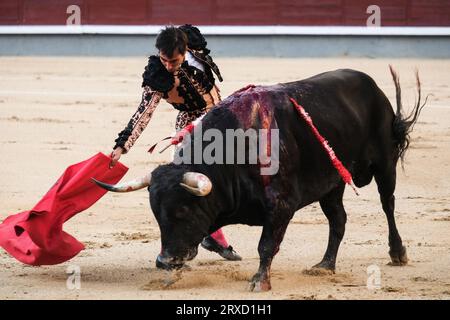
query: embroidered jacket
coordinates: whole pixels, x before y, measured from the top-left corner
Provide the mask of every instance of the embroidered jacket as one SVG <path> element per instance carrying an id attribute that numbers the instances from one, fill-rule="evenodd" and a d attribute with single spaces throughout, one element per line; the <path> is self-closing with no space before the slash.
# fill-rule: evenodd
<path id="1" fill-rule="evenodd" d="M 207 110 L 219 102 L 220 98 L 219 90 L 215 83 L 214 73 L 220 81 L 224 81 L 217 66 L 209 55 L 210 51 L 206 47 L 207 43 L 198 28 L 188 25 L 184 25 L 179 28 L 188 36 L 188 52 L 198 61 L 204 66 L 204 71 L 192 66 L 185 60 L 179 69 L 173 74 L 168 72 L 160 60 L 159 56 L 153 55 L 149 57 L 148 63 L 143 74 L 143 81 L 142 85 L 143 89 L 142 100 L 137 110 L 129 121 L 124 130 L 119 133 L 114 149 L 120 146 L 124 149 L 124 153 L 128 152 L 145 128 L 149 122 L 155 109 L 162 98 L 171 104 L 175 108 L 181 111 L 190 112 L 197 112 L 203 110 Z"/>

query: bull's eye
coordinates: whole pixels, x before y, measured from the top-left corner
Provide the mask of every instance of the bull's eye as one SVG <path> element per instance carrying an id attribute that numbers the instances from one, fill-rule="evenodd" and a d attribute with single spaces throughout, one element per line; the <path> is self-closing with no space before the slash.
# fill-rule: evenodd
<path id="1" fill-rule="evenodd" d="M 175 217 L 179 219 L 183 219 L 187 218 L 189 212 L 189 208 L 186 206 L 182 206 L 178 208 L 177 209 L 175 213 Z"/>

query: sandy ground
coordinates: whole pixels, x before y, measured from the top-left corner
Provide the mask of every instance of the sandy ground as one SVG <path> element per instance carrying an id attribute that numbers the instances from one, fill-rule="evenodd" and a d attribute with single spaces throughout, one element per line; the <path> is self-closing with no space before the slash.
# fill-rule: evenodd
<path id="1" fill-rule="evenodd" d="M 404 172 L 398 171 L 396 212 L 398 227 L 408 251 L 410 263 L 404 267 L 389 266 L 387 226 L 374 183 L 362 189 L 358 198 L 350 189 L 346 190 L 345 203 L 348 214 L 347 230 L 338 257 L 336 275 L 310 275 L 304 272 L 321 259 L 327 243 L 328 224 L 318 205 L 312 205 L 299 211 L 290 224 L 284 241 L 272 267 L 272 291 L 264 293 L 247 292 L 247 281 L 257 269 L 259 261 L 257 249 L 261 228 L 242 225 L 228 226 L 224 229 L 232 245 L 245 259 L 240 262 L 229 262 L 210 252 L 200 249 L 197 258 L 189 264 L 193 270 L 174 275 L 155 269 L 155 259 L 160 247 L 158 226 L 149 208 L 148 193 L 144 190 L 129 194 L 108 194 L 88 210 L 75 217 L 65 225 L 65 230 L 86 244 L 86 249 L 70 261 L 56 266 L 32 267 L 21 264 L 0 248 L 0 299 L 347 299 L 450 299 L 450 181 L 449 177 L 450 135 L 450 60 L 391 60 L 342 58 L 338 59 L 216 59 L 226 80 L 221 86 L 223 97 L 248 83 L 269 84 L 300 79 L 328 70 L 346 67 L 362 70 L 371 75 L 392 101 L 395 93 L 388 69 L 389 62 L 395 65 L 400 73 L 405 106 L 412 107 L 415 98 L 413 70 L 419 67 L 424 93 L 434 93 L 415 128 L 412 145 L 407 156 Z M 86 159 L 99 151 L 109 153 L 116 135 L 124 126 L 140 101 L 140 77 L 147 58 L 2 58 L 0 62 L 0 145 L 2 150 L 0 172 L 0 221 L 11 214 L 31 208 L 56 180 L 67 166 Z M 127 178 L 143 174 L 170 158 L 170 153 L 148 155 L 147 147 L 172 132 L 176 113 L 168 104 L 162 102 L 144 134 L 123 161 L 130 168 Z M 379 268 L 381 284 L 379 289 L 368 290 L 368 266 Z M 81 270 L 81 288 L 71 290 L 67 285 L 68 273 L 73 267 Z"/>

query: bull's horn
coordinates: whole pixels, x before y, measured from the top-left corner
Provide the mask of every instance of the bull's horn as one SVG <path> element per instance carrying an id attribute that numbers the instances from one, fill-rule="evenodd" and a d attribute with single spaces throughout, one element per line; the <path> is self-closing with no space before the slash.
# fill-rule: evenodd
<path id="1" fill-rule="evenodd" d="M 205 175 L 200 173 L 194 172 L 187 172 L 183 175 L 183 179 L 180 185 L 189 192 L 195 195 L 200 196 L 205 196 L 210 193 L 212 188 L 212 184 L 209 178 Z"/>
<path id="2" fill-rule="evenodd" d="M 119 183 L 115 185 L 108 184 L 97 180 L 93 178 L 91 178 L 97 185 L 109 191 L 118 192 L 128 192 L 137 190 L 141 189 L 150 185 L 151 179 L 151 173 L 149 173 L 149 174 L 139 178 L 127 182 Z"/>

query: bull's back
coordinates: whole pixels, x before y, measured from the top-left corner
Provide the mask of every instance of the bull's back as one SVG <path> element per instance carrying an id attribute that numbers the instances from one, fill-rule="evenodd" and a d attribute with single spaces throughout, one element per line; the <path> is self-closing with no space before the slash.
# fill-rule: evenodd
<path id="1" fill-rule="evenodd" d="M 284 163 L 286 174 L 280 178 L 296 177 L 299 195 L 303 205 L 316 201 L 333 188 L 341 181 L 336 170 L 332 166 L 327 154 L 304 120 L 299 115 L 288 98 L 294 98 L 308 113 L 319 132 L 329 143 L 338 157 L 343 163 L 354 175 L 358 175 L 358 168 L 364 168 L 377 161 L 376 157 L 384 152 L 385 144 L 392 144 L 392 122 L 394 118 L 394 112 L 388 100 L 371 77 L 361 72 L 345 69 L 325 73 L 300 81 L 282 84 L 283 90 L 278 90 L 275 96 L 284 103 L 276 104 L 278 126 L 282 137 L 290 137 L 291 141 L 286 141 L 288 146 L 286 155 L 280 157 Z"/>
<path id="2" fill-rule="evenodd" d="M 372 78 L 366 74 L 358 71 L 347 69 L 342 69 L 320 74 L 304 80 L 284 84 L 286 95 L 295 99 L 310 115 L 315 125 L 324 136 L 343 153 L 347 150 L 357 151 L 370 141 L 378 138 L 379 130 L 391 132 L 392 128 L 392 122 L 395 116 L 392 107 L 384 94 L 378 87 Z M 281 108 L 292 108 L 287 104 Z M 294 121 L 300 121 L 299 116 Z"/>

